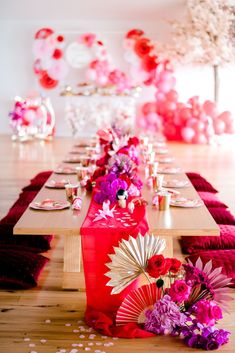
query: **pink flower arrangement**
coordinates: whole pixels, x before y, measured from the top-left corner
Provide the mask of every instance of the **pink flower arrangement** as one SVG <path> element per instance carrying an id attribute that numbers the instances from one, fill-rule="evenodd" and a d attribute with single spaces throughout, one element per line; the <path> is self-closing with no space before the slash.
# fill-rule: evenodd
<path id="1" fill-rule="evenodd" d="M 207 300 L 200 300 L 196 305 L 195 312 L 196 310 L 196 317 L 198 321 L 202 324 L 205 324 L 209 326 L 214 326 L 217 320 L 219 320 L 223 318 L 221 309 L 215 302 Z"/>

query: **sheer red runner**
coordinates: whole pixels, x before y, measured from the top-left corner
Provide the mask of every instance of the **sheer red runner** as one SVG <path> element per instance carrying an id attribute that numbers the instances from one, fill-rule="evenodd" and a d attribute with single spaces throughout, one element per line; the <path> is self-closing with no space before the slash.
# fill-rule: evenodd
<path id="1" fill-rule="evenodd" d="M 130 235 L 135 236 L 139 233 L 144 234 L 148 231 L 148 224 L 146 218 L 146 208 L 144 204 L 136 207 L 131 217 L 127 217 L 128 212 L 127 208 L 123 209 L 116 206 L 115 214 L 114 218 L 110 218 L 93 222 L 95 215 L 101 207 L 92 199 L 88 212 L 81 229 L 82 247 L 84 270 L 86 287 L 87 305 L 85 316 L 87 324 L 103 334 L 111 336 L 130 338 L 139 337 L 150 337 L 154 335 L 143 330 L 136 324 L 130 324 L 122 326 L 115 326 L 115 314 L 121 303 L 129 291 L 136 288 L 136 282 L 132 284 L 119 294 L 111 295 L 112 288 L 106 285 L 109 280 L 105 275 L 109 270 L 105 264 L 110 262 L 109 254 L 114 254 L 113 247 L 118 246 L 119 241 L 123 239 L 128 239 Z"/>

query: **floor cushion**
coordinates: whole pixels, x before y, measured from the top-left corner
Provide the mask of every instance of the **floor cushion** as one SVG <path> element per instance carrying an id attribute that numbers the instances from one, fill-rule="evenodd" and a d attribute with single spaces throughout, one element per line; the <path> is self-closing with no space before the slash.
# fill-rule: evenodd
<path id="1" fill-rule="evenodd" d="M 204 202 L 204 204 L 208 207 L 212 207 L 227 208 L 228 206 L 219 200 L 217 196 L 213 193 L 209 192 L 204 192 L 198 191 L 198 193 L 200 197 Z"/>
<path id="2" fill-rule="evenodd" d="M 13 250 L 0 249 L 0 286 L 5 288 L 26 289 L 34 287 L 37 285 L 38 278 L 41 272 L 48 260 L 47 258 L 41 255 L 36 254 L 32 253 Z"/>
<path id="3" fill-rule="evenodd" d="M 220 236 L 185 236 L 181 237 L 181 241 L 180 242 L 182 250 L 184 253 L 188 253 L 190 254 L 198 252 L 199 250 L 216 249 L 235 249 L 235 226 L 233 225 L 221 225 L 223 224 L 219 225 L 220 231 Z"/>
<path id="4" fill-rule="evenodd" d="M 203 178 L 194 178 L 196 179 L 192 179 L 191 182 L 194 187 L 197 191 L 201 191 L 215 193 L 219 192 L 205 179 Z"/>
<path id="5" fill-rule="evenodd" d="M 20 235 L 13 235 L 8 233 L 4 233 L 4 230 L 3 232 L 0 225 L 0 249 L 9 249 L 9 250 L 13 249 L 25 251 L 30 251 L 35 253 L 39 253 L 47 251 L 51 248 L 51 242 L 54 236 L 50 235 L 26 235 L 28 234 Z"/>
<path id="6" fill-rule="evenodd" d="M 191 255 L 186 258 L 191 260 L 193 264 L 195 263 L 199 256 L 202 260 L 203 264 L 204 264 L 210 260 L 212 260 L 213 264 L 213 267 L 222 267 L 222 273 L 232 278 L 230 287 L 235 287 L 235 249 L 231 249 L 233 250 L 210 250 Z"/>
<path id="7" fill-rule="evenodd" d="M 235 218 L 231 213 L 230 211 L 224 208 L 214 207 L 208 207 L 208 211 L 209 211 L 216 222 L 218 224 L 224 224 L 231 225 L 235 225 Z"/>
<path id="8" fill-rule="evenodd" d="M 52 171 L 47 171 L 37 174 L 32 180 L 31 178 L 30 184 L 23 188 L 22 191 L 31 191 L 35 190 L 39 191 L 48 179 L 52 173 Z"/>
<path id="9" fill-rule="evenodd" d="M 198 173 L 191 172 L 187 172 L 186 174 L 187 176 L 190 180 L 200 178 L 202 178 L 202 176 Z"/>

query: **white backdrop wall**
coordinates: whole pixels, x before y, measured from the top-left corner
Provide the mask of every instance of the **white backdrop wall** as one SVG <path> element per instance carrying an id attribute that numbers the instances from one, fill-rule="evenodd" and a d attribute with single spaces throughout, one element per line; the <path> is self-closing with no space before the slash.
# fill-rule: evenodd
<path id="1" fill-rule="evenodd" d="M 87 32 L 96 32 L 104 39 L 116 63 L 123 68 L 127 68 L 123 58 L 122 45 L 123 36 L 130 28 L 142 28 L 150 38 L 169 41 L 170 29 L 162 19 L 175 17 L 179 18 L 183 14 L 184 0 L 163 0 L 159 1 L 153 0 L 131 0 L 127 2 L 123 0 L 116 1 L 108 0 L 84 0 L 39 0 L 23 0 L 19 1 L 9 0 L 0 0 L 0 133 L 10 133 L 8 118 L 8 112 L 12 109 L 14 96 L 19 95 L 25 97 L 30 90 L 40 90 L 32 70 L 33 60 L 32 50 L 33 38 L 36 31 L 43 27 L 50 27 L 69 38 L 76 38 L 76 34 Z M 213 99 L 213 80 L 212 69 L 208 67 L 176 67 L 177 88 L 181 100 L 185 101 L 193 95 L 199 95 L 202 99 Z M 230 110 L 235 113 L 234 94 L 235 71 L 233 67 L 228 67 L 220 70 L 221 76 L 221 82 L 220 105 L 221 109 Z M 56 135 L 70 135 L 70 130 L 64 118 L 64 99 L 59 96 L 59 89 L 45 92 L 51 98 L 56 114 Z M 66 83 L 77 82 L 81 76 L 78 71 L 72 71 Z M 153 90 L 146 89 L 141 97 L 142 101 L 153 99 Z"/>

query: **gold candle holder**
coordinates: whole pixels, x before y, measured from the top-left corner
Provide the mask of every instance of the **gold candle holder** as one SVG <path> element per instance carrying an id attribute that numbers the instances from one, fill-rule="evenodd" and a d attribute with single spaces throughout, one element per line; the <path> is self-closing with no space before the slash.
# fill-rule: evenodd
<path id="1" fill-rule="evenodd" d="M 78 197 L 79 189 L 79 185 L 77 184 L 66 184 L 65 187 L 67 201 L 71 203 L 72 204 L 75 198 Z"/>

